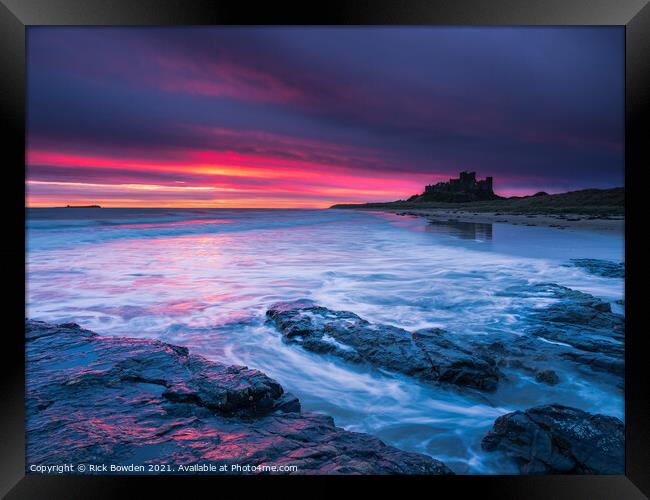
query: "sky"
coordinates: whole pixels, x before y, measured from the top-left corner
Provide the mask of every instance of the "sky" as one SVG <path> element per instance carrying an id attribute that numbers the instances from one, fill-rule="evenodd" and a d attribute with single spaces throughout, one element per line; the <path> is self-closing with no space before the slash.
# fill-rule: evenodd
<path id="1" fill-rule="evenodd" d="M 118 207 L 226 207 L 318 208 L 346 202 L 391 201 L 422 192 L 425 184 L 446 180 L 465 170 L 476 171 L 478 177 L 493 176 L 496 193 L 506 196 L 624 186 L 624 32 L 622 27 L 386 27 L 382 28 L 212 27 L 29 27 L 27 42 L 27 202 L 28 207 L 94 204 Z"/>

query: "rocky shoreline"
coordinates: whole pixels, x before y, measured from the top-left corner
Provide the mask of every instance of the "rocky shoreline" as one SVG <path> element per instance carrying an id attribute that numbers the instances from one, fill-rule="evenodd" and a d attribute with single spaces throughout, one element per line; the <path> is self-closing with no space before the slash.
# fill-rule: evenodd
<path id="1" fill-rule="evenodd" d="M 535 375 L 538 381 L 552 385 L 559 381 L 558 374 L 546 367 L 553 361 L 569 361 L 590 372 L 605 372 L 618 379 L 621 386 L 624 366 L 624 317 L 612 312 L 610 304 L 588 294 L 550 283 L 538 283 L 508 288 L 501 293 L 521 299 L 555 299 L 554 303 L 542 309 L 533 309 L 529 312 L 530 320 L 522 329 L 524 334 L 516 337 L 495 333 L 477 336 L 454 335 L 439 328 L 419 330 L 412 332 L 390 325 L 371 323 L 349 311 L 333 311 L 308 300 L 276 303 L 267 310 L 267 318 L 280 332 L 285 342 L 298 345 L 311 352 L 334 356 L 353 363 L 362 363 L 408 376 L 426 383 L 441 384 L 494 393 L 501 381 L 507 378 L 504 368 Z"/>
<path id="2" fill-rule="evenodd" d="M 624 474 L 624 423 L 617 418 L 601 415 L 594 415 L 574 408 L 553 404 L 533 408 L 523 411 L 516 411 L 499 417 L 490 431 L 482 440 L 482 448 L 487 451 L 499 450 L 516 461 L 522 474 Z"/>
<path id="3" fill-rule="evenodd" d="M 554 299 L 542 309 L 533 307 L 529 313 L 529 324 L 518 337 L 495 334 L 467 337 L 436 329 L 421 330 L 412 332 L 389 325 L 373 324 L 348 311 L 334 311 L 305 300 L 277 303 L 267 310 L 267 318 L 280 332 L 284 341 L 323 355 L 334 356 L 353 363 L 362 363 L 411 377 L 422 382 L 493 393 L 504 380 L 533 374 L 537 382 L 553 386 L 572 374 L 559 373 L 547 366 L 577 367 L 587 378 L 606 373 L 622 391 L 624 366 L 624 317 L 612 312 L 610 304 L 590 295 L 552 283 L 539 283 L 509 288 L 501 293 L 522 299 Z M 552 403 L 506 414 L 498 418 L 482 441 L 483 451 L 503 453 L 504 459 L 514 461 L 522 474 L 622 474 L 624 469 L 624 423 L 617 418 L 593 414 L 568 406 Z M 592 261 L 577 263 L 589 267 L 591 272 L 617 278 L 624 271 L 621 265 Z"/>
<path id="4" fill-rule="evenodd" d="M 369 435 L 346 431 L 335 426 L 331 417 L 301 411 L 299 401 L 263 373 L 240 366 L 225 366 L 188 353 L 187 349 L 155 340 L 100 336 L 73 323 L 57 325 L 27 320 L 26 325 L 27 381 L 27 464 L 112 464 L 126 466 L 133 464 L 172 464 L 177 470 L 163 470 L 164 473 L 180 473 L 178 465 L 213 464 L 226 467 L 227 473 L 236 475 L 238 466 L 296 467 L 294 471 L 280 470 L 274 473 L 323 474 L 452 474 L 451 470 L 441 462 L 424 455 L 398 450 Z"/>
<path id="5" fill-rule="evenodd" d="M 225 467 L 220 473 L 246 473 L 231 467 L 264 464 L 281 469 L 256 471 L 260 473 L 329 474 L 454 474 L 444 463 L 422 454 L 402 451 L 366 434 L 352 432 L 336 427 L 331 417 L 303 411 L 298 399 L 285 391 L 281 385 L 258 370 L 216 363 L 189 353 L 186 348 L 155 340 L 100 336 L 73 323 L 57 324 L 26 320 L 27 386 L 27 463 L 43 465 L 61 463 L 174 464 L 166 473 L 187 473 L 177 467 L 212 463 Z M 315 353 L 392 372 L 427 384 L 476 393 L 492 393 L 509 380 L 532 375 L 538 383 L 552 386 L 571 376 L 557 367 L 577 369 L 587 378 L 605 375 L 622 387 L 624 331 L 624 318 L 612 312 L 610 305 L 592 296 L 548 282 L 508 288 L 502 292 L 525 301 L 531 298 L 553 299 L 547 307 L 531 309 L 529 323 L 520 336 L 493 334 L 467 337 L 438 329 L 410 331 L 393 326 L 370 322 L 349 311 L 334 311 L 304 299 L 270 306 L 266 318 L 286 342 Z M 482 441 L 484 453 L 499 453 L 517 465 L 522 474 L 570 473 L 575 474 L 604 474 L 623 473 L 623 423 L 614 417 L 594 415 L 575 408 L 552 403 L 501 415 Z"/>
<path id="6" fill-rule="evenodd" d="M 473 355 L 475 347 L 471 341 L 466 341 L 464 346 L 449 337 L 443 329 L 422 330 L 411 333 L 403 329 L 388 325 L 372 324 L 353 313 L 345 311 L 333 311 L 306 300 L 274 304 L 266 314 L 281 332 L 285 341 L 298 344 L 310 351 L 325 354 L 330 354 L 355 363 L 365 362 L 376 367 L 390 370 L 427 382 L 447 383 L 490 392 L 496 390 L 500 376 L 495 360 L 486 350 Z"/>

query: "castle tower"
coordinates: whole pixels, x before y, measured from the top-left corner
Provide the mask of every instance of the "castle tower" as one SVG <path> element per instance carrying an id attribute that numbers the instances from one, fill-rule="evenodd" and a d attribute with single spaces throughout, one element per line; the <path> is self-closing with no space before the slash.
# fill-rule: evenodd
<path id="1" fill-rule="evenodd" d="M 468 172 L 464 172 L 459 173 L 460 183 L 464 188 L 467 188 L 474 185 L 476 181 L 476 173 L 474 172 Z"/>

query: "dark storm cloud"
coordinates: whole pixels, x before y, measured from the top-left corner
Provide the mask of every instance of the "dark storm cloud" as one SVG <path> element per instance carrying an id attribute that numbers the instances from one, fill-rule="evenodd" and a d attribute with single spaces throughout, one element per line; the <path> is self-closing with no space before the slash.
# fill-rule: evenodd
<path id="1" fill-rule="evenodd" d="M 494 175 L 499 187 L 535 186 L 564 189 L 623 185 L 623 29 L 613 28 L 464 28 L 259 29 L 171 28 L 30 28 L 28 43 L 28 148 L 65 150 L 122 157 L 180 157 L 193 149 L 329 165 L 354 170 L 402 173 L 450 174 L 462 169 L 475 169 L 482 175 Z"/>

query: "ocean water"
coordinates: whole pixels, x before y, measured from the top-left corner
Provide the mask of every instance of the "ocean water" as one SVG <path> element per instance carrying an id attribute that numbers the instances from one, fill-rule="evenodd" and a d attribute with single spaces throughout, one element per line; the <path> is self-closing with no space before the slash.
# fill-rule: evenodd
<path id="1" fill-rule="evenodd" d="M 491 394 L 429 386 L 401 376 L 319 355 L 283 343 L 278 332 L 264 321 L 267 307 L 275 302 L 309 297 L 327 308 L 351 311 L 370 321 L 390 324 L 411 330 L 436 326 L 461 335 L 481 335 L 496 332 L 520 335 L 531 307 L 544 307 L 550 299 L 513 297 L 503 293 L 509 286 L 551 281 L 613 302 L 623 298 L 623 280 L 595 276 L 568 264 L 573 257 L 624 261 L 623 235 L 500 224 L 429 223 L 426 219 L 371 212 L 335 210 L 119 209 L 29 209 L 27 221 L 27 317 L 56 322 L 73 321 L 100 334 L 155 338 L 186 346 L 194 353 L 224 363 L 245 365 L 262 370 L 300 398 L 304 411 L 323 412 L 334 417 L 336 424 L 349 430 L 370 433 L 399 448 L 425 453 L 442 460 L 460 474 L 516 473 L 514 466 L 502 456 L 482 452 L 479 443 L 498 415 L 552 401 L 623 418 L 623 394 L 616 382 L 604 376 L 587 377 L 564 366 L 561 383 L 551 388 L 521 374 Z"/>

